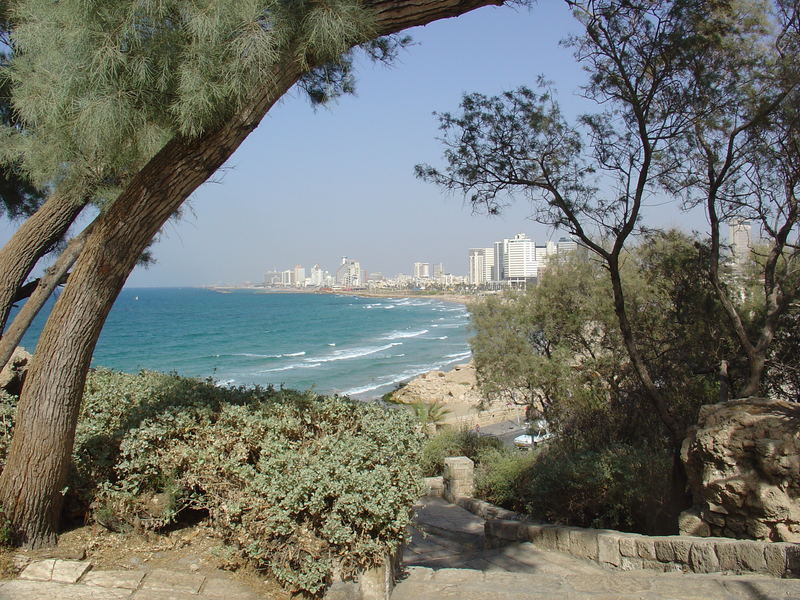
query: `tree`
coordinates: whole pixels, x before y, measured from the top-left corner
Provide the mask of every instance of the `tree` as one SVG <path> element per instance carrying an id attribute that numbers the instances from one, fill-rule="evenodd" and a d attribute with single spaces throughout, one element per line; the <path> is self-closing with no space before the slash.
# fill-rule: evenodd
<path id="1" fill-rule="evenodd" d="M 525 292 L 490 298 L 470 306 L 475 334 L 471 341 L 481 391 L 490 396 L 513 397 L 534 407 L 562 436 L 573 437 L 595 445 L 610 441 L 628 443 L 647 440 L 661 448 L 669 435 L 644 399 L 646 393 L 631 364 L 619 331 L 609 279 L 600 264 L 574 253 L 554 259 L 536 285 Z M 650 370 L 684 428 L 694 422 L 699 406 L 715 399 L 716 362 L 736 344 L 707 276 L 704 247 L 700 242 L 674 231 L 649 233 L 641 242 L 623 253 L 622 274 L 630 320 Z"/>
<path id="2" fill-rule="evenodd" d="M 128 27 L 99 29 L 123 34 L 121 38 L 103 38 L 98 46 L 109 52 L 95 55 L 102 69 L 91 75 L 123 87 L 136 72 L 165 77 L 184 93 L 176 100 L 160 89 L 139 89 L 140 111 L 154 106 L 148 99 L 156 91 L 154 102 L 167 107 L 180 126 L 170 131 L 171 137 L 138 168 L 120 181 L 111 180 L 120 190 L 94 222 L 68 282 L 45 326 L 19 404 L 14 438 L 0 482 L 0 502 L 24 544 L 37 547 L 55 541 L 61 497 L 85 375 L 102 323 L 133 266 L 156 232 L 190 194 L 223 164 L 281 96 L 311 72 L 321 77 L 305 79 L 305 83 L 323 94 L 330 77 L 342 72 L 340 56 L 351 47 L 417 25 L 460 14 L 498 1 L 476 0 L 431 0 L 411 4 L 394 0 L 310 2 L 250 2 L 238 8 L 251 9 L 246 19 L 232 17 L 229 3 L 215 2 L 176 5 L 169 2 L 131 3 L 37 2 L 20 2 L 28 12 L 20 20 L 19 40 L 27 39 L 32 45 L 27 51 L 21 43 L 23 61 L 56 60 L 56 55 L 38 52 L 36 45 L 44 41 L 41 28 L 62 28 L 86 42 L 93 41 L 95 19 L 122 17 Z M 153 74 L 146 60 L 128 62 L 123 55 L 128 48 L 163 57 Z M 80 97 L 67 81 L 57 80 L 65 94 L 55 108 L 70 108 Z M 59 30 L 65 50 L 81 48 Z M 45 135 L 51 114 L 45 110 L 40 130 Z M 101 104 L 115 108 L 114 97 L 95 98 Z M 34 92 L 37 83 L 21 77 L 28 89 Z M 99 136 L 93 143 L 107 157 Z M 68 141 L 83 148 L 68 134 Z"/>
<path id="3" fill-rule="evenodd" d="M 737 21 L 721 21 L 722 28 L 729 31 L 739 30 L 734 43 L 722 43 L 689 63 L 690 79 L 696 86 L 686 110 L 692 113 L 694 126 L 683 131 L 680 140 L 660 160 L 671 165 L 663 174 L 667 189 L 682 197 L 688 206 L 704 205 L 710 226 L 709 277 L 740 344 L 746 360 L 746 374 L 736 392 L 740 398 L 764 393 L 762 383 L 770 348 L 784 314 L 800 292 L 797 274 L 800 170 L 800 116 L 796 110 L 800 99 L 800 72 L 797 62 L 800 39 L 800 16 L 796 2 L 776 2 L 774 22 L 758 11 L 741 15 Z M 740 271 L 735 278 L 724 277 L 721 229 L 724 223 L 752 220 L 766 241 L 757 245 L 755 261 L 760 268 L 747 274 L 761 289 L 757 303 L 745 305 L 738 300 L 747 283 Z"/>
<path id="4" fill-rule="evenodd" d="M 762 3 L 701 2 L 694 0 L 655 0 L 641 1 L 591 0 L 569 3 L 583 27 L 583 33 L 567 41 L 591 76 L 582 93 L 602 108 L 600 113 L 582 116 L 575 125 L 567 123 L 547 86 L 540 81 L 540 93 L 523 88 L 492 98 L 477 94 L 464 96 L 461 115 L 439 115 L 448 167 L 443 171 L 425 165 L 417 168 L 418 176 L 466 194 L 474 206 L 494 212 L 500 209 L 506 196 L 517 191 L 533 200 L 535 220 L 570 232 L 601 260 L 611 283 L 615 313 L 626 350 L 650 402 L 669 431 L 677 450 L 684 436 L 681 417 L 667 403 L 663 386 L 653 375 L 642 347 L 642 337 L 631 323 L 621 274 L 623 250 L 639 230 L 647 200 L 663 192 L 662 184 L 681 171 L 680 154 L 685 147 L 684 136 L 706 127 L 704 112 L 693 109 L 717 81 L 733 88 L 739 68 L 747 70 L 753 58 L 747 51 L 762 34 L 761 24 L 767 12 Z M 725 53 L 727 61 L 706 61 L 706 57 Z M 765 103 L 760 110 L 771 112 L 777 103 Z M 701 78 L 697 65 L 706 65 Z"/>

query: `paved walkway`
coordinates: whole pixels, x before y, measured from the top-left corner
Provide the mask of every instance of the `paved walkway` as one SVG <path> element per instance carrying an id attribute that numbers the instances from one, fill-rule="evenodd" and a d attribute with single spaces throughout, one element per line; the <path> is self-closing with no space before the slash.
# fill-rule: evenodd
<path id="1" fill-rule="evenodd" d="M 78 561 L 51 559 L 31 563 L 21 574 L 19 579 L 10 581 L 0 581 L 0 600 L 230 600 L 260 600 L 260 596 L 245 586 L 227 577 L 221 570 L 217 576 L 209 576 L 176 570 L 154 569 L 150 571 L 136 570 L 122 570 L 92 571 L 90 561 Z"/>
<path id="2" fill-rule="evenodd" d="M 405 574 L 393 593 L 392 600 L 776 600 L 800 600 L 800 580 L 784 580 L 758 576 L 722 576 L 655 573 L 651 571 L 626 572 L 606 570 L 595 563 L 556 552 L 539 550 L 529 543 L 517 543 L 494 549 L 484 548 L 483 519 L 438 498 L 424 498 L 417 506 L 417 520 L 412 532 L 412 540 L 404 553 Z M 220 571 L 204 575 L 177 566 L 173 569 L 94 571 L 88 561 L 48 560 L 30 563 L 17 580 L 0 581 L 0 600 L 257 600 L 263 597 Z M 339 586 L 330 591 L 329 600 L 352 599 L 352 588 Z"/>
<path id="3" fill-rule="evenodd" d="M 424 498 L 417 506 L 417 525 L 412 531 L 412 541 L 403 556 L 406 569 L 405 577 L 396 588 L 391 600 L 708 600 L 800 600 L 800 580 L 785 580 L 759 576 L 733 576 L 655 573 L 651 571 L 611 571 L 591 562 L 558 552 L 539 550 L 529 543 L 517 543 L 494 549 L 484 548 L 483 520 L 460 508 L 437 498 Z"/>

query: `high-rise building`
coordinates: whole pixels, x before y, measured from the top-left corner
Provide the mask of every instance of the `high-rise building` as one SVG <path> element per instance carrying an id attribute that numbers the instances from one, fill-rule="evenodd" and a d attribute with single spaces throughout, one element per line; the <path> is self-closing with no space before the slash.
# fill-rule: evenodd
<path id="1" fill-rule="evenodd" d="M 493 281 L 493 274 L 495 262 L 494 249 L 493 247 L 488 247 L 483 249 L 484 251 L 484 279 L 486 283 Z"/>
<path id="2" fill-rule="evenodd" d="M 360 262 L 344 257 L 342 257 L 342 263 L 336 273 L 336 284 L 347 288 L 361 287 L 362 283 Z"/>
<path id="3" fill-rule="evenodd" d="M 413 275 L 415 279 L 425 279 L 430 278 L 430 263 L 416 262 L 413 265 Z"/>
<path id="4" fill-rule="evenodd" d="M 437 280 L 441 279 L 441 278 L 444 273 L 443 265 L 442 263 L 438 263 L 433 265 L 432 274 L 433 279 Z"/>
<path id="5" fill-rule="evenodd" d="M 310 285 L 316 287 L 322 287 L 324 284 L 324 272 L 319 264 L 315 264 L 311 269 L 310 276 Z"/>
<path id="6" fill-rule="evenodd" d="M 751 226 L 749 222 L 740 219 L 729 222 L 728 238 L 731 249 L 734 269 L 741 271 L 747 263 L 750 257 L 752 249 Z"/>
<path id="7" fill-rule="evenodd" d="M 305 272 L 305 268 L 300 265 L 295 265 L 294 270 L 294 285 L 301 287 L 305 285 L 305 281 L 306 277 Z"/>
<path id="8" fill-rule="evenodd" d="M 506 239 L 500 241 L 494 242 L 493 247 L 494 261 L 491 280 L 497 282 L 502 281 L 506 278 L 507 248 L 508 240 Z"/>
<path id="9" fill-rule="evenodd" d="M 486 275 L 486 248 L 473 248 L 468 250 L 468 282 L 473 285 L 482 285 L 487 282 Z"/>
<path id="10" fill-rule="evenodd" d="M 505 258 L 505 277 L 510 280 L 535 278 L 537 274 L 535 250 L 534 242 L 523 233 L 519 233 L 507 241 L 507 250 Z"/>

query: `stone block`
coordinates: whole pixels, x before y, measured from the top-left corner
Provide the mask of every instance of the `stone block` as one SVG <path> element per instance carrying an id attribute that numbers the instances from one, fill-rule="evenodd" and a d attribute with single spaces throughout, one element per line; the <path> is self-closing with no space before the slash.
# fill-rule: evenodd
<path id="1" fill-rule="evenodd" d="M 472 460 L 464 456 L 458 457 L 449 457 L 445 458 L 443 481 L 444 489 L 444 496 L 450 503 L 455 503 L 457 498 L 461 496 L 473 497 L 474 493 L 474 464 Z"/>
<path id="2" fill-rule="evenodd" d="M 518 521 L 498 520 L 490 520 L 485 522 L 484 527 L 484 534 L 486 538 L 493 538 L 502 540 L 519 541 L 526 534 L 525 525 Z"/>
<path id="3" fill-rule="evenodd" d="M 753 572 L 766 572 L 765 547 L 765 543 L 741 540 L 743 541 L 722 542 L 717 544 L 716 550 L 721 570 L 740 573 Z"/>
<path id="4" fill-rule="evenodd" d="M 679 536 L 670 536 L 670 542 L 672 546 L 675 562 L 684 565 L 688 565 L 690 562 L 690 553 L 693 540 L 683 538 Z"/>
<path id="5" fill-rule="evenodd" d="M 786 575 L 792 577 L 800 577 L 800 545 L 793 543 L 787 545 L 785 549 L 786 559 Z"/>
<path id="6" fill-rule="evenodd" d="M 603 564 L 609 564 L 618 568 L 621 564 L 620 544 L 619 546 L 620 537 L 612 533 L 597 533 L 598 557 L 598 561 Z"/>
<path id="7" fill-rule="evenodd" d="M 51 579 L 52 581 L 64 583 L 76 583 L 91 567 L 90 561 L 78 561 L 56 560 L 53 569 Z"/>
<path id="8" fill-rule="evenodd" d="M 107 571 L 92 571 L 86 574 L 82 583 L 87 585 L 108 588 L 116 588 L 133 590 L 137 589 L 145 574 L 143 571 L 109 570 Z"/>
<path id="9" fill-rule="evenodd" d="M 599 553 L 597 537 L 597 530 L 576 528 L 569 531 L 570 547 L 569 553 L 575 556 L 589 559 L 594 561 L 598 560 Z"/>
<path id="10" fill-rule="evenodd" d="M 638 557 L 636 541 L 639 536 L 627 535 L 622 535 L 619 540 L 620 555 L 628 557 Z"/>
<path id="11" fill-rule="evenodd" d="M 389 600 L 391 596 L 394 586 L 394 575 L 391 557 L 386 556 L 383 563 L 379 565 L 361 573 L 358 580 L 360 591 L 360 600 Z"/>
<path id="12" fill-rule="evenodd" d="M 667 563 L 675 560 L 675 555 L 671 541 L 667 538 L 658 538 L 654 540 L 654 548 L 656 559 L 661 562 Z"/>
<path id="13" fill-rule="evenodd" d="M 525 532 L 524 533 L 525 539 L 523 540 L 531 542 L 535 544 L 539 542 L 543 535 L 543 531 L 548 525 L 534 524 L 526 523 L 521 533 Z"/>
<path id="14" fill-rule="evenodd" d="M 698 573 L 711 573 L 718 572 L 720 568 L 719 560 L 716 553 L 716 544 L 711 541 L 695 541 L 691 547 L 689 558 L 689 564 L 693 572 Z"/>
<path id="15" fill-rule="evenodd" d="M 203 576 L 176 572 L 164 569 L 155 569 L 148 573 L 142 584 L 142 589 L 169 592 L 181 592 L 197 594 L 205 579 Z"/>
<path id="16" fill-rule="evenodd" d="M 787 558 L 786 553 L 787 547 L 791 547 L 791 544 L 783 543 L 767 543 L 764 550 L 766 569 L 766 573 L 774 577 L 782 577 L 786 574 L 787 568 Z"/>
<path id="17" fill-rule="evenodd" d="M 571 553 L 572 545 L 571 532 L 573 527 L 557 526 L 556 531 L 556 550 L 566 553 Z"/>
<path id="18" fill-rule="evenodd" d="M 538 545 L 547 550 L 558 550 L 558 534 L 560 527 L 550 525 L 552 526 L 543 526 L 541 530 L 541 535 L 538 542 Z"/>
<path id="19" fill-rule="evenodd" d="M 30 563 L 19 576 L 20 579 L 42 581 L 48 581 L 51 579 L 55 563 L 55 559 L 47 559 L 49 560 L 38 561 Z"/>
<path id="20" fill-rule="evenodd" d="M 656 560 L 657 558 L 655 552 L 654 542 L 652 538 L 646 537 L 641 537 L 636 540 L 637 557 L 647 560 Z"/>

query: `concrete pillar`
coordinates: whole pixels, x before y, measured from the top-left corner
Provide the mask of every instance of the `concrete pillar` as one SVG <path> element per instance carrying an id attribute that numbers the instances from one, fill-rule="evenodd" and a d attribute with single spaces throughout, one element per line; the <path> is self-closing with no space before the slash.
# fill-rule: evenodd
<path id="1" fill-rule="evenodd" d="M 458 497 L 472 497 L 474 493 L 474 463 L 470 458 L 463 456 L 458 457 L 449 457 L 445 458 L 444 473 L 443 477 L 444 485 L 444 498 L 451 503 L 455 503 Z"/>
<path id="2" fill-rule="evenodd" d="M 386 555 L 383 562 L 379 565 L 362 573 L 359 577 L 360 600 L 390 600 L 391 595 L 394 588 L 396 567 L 396 561 L 394 556 L 390 555 Z"/>

